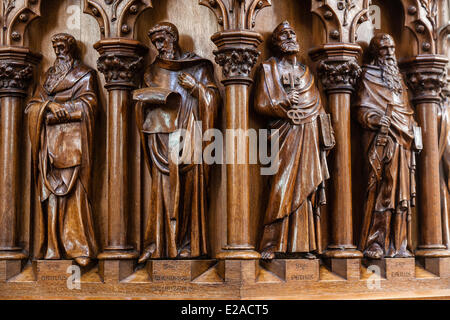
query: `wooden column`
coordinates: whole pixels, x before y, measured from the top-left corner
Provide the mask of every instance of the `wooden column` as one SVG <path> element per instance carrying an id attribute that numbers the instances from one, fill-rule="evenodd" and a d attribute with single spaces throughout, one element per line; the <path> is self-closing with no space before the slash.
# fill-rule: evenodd
<path id="1" fill-rule="evenodd" d="M 331 174 L 332 188 L 330 221 L 331 227 L 330 242 L 324 254 L 330 264 L 332 271 L 350 280 L 359 279 L 359 266 L 362 253 L 355 248 L 353 237 L 352 184 L 351 167 L 351 135 L 350 131 L 351 121 L 350 111 L 351 105 L 351 95 L 354 90 L 354 86 L 361 71 L 357 61 L 362 52 L 361 47 L 356 44 L 356 32 L 359 25 L 368 19 L 368 11 L 369 1 L 363 0 L 349 2 L 329 0 L 320 1 L 312 0 L 311 5 L 312 12 L 321 20 L 325 33 L 324 44 L 311 49 L 309 54 L 313 60 L 318 62 L 317 71 L 328 97 L 328 110 L 331 114 L 333 127 L 335 132 L 336 146 L 332 151 L 333 167 Z"/>
<path id="2" fill-rule="evenodd" d="M 424 147 L 419 157 L 418 169 L 419 173 L 419 179 L 418 200 L 420 220 L 420 241 L 416 251 L 416 256 L 423 257 L 437 258 L 450 256 L 450 252 L 443 243 L 439 172 L 438 128 L 437 117 L 438 110 L 441 99 L 440 95 L 441 89 L 446 85 L 446 67 L 448 60 L 445 56 L 422 54 L 402 62 L 402 69 L 406 72 L 407 82 L 413 93 L 413 102 L 416 108 L 416 119 L 422 130 Z"/>
<path id="3" fill-rule="evenodd" d="M 108 91 L 107 122 L 107 160 L 108 229 L 105 248 L 98 258 L 103 259 L 132 259 L 137 258 L 137 253 L 128 242 L 128 218 L 129 214 L 128 191 L 128 140 L 129 125 L 132 123 L 130 115 L 132 106 L 131 91 L 136 88 L 140 74 L 143 69 L 143 56 L 146 51 L 145 47 L 135 40 L 117 38 L 115 39 L 104 39 L 93 45 L 101 55 L 98 61 L 98 70 L 104 74 L 106 82 L 105 87 Z"/>
<path id="4" fill-rule="evenodd" d="M 317 69 L 319 76 L 328 96 L 329 108 L 332 118 L 332 122 L 336 140 L 336 146 L 332 152 L 333 168 L 331 175 L 332 185 L 330 189 L 332 193 L 331 202 L 331 240 L 324 254 L 325 258 L 362 258 L 361 252 L 357 251 L 353 241 L 352 194 L 351 163 L 351 144 L 350 121 L 351 95 L 354 89 L 355 82 L 361 72 L 357 60 L 362 51 L 359 45 L 348 43 L 337 43 L 335 44 L 326 44 L 309 51 L 313 61 L 320 61 Z"/>
<path id="5" fill-rule="evenodd" d="M 118 6 L 118 1 L 84 0 L 84 12 L 94 16 L 99 24 L 102 39 L 93 46 L 100 54 L 97 64 L 98 70 L 105 75 L 105 87 L 108 92 L 107 119 L 107 194 L 108 198 L 107 233 L 105 247 L 98 257 L 100 261 L 100 272 L 105 282 L 113 282 L 121 280 L 133 271 L 134 260 L 138 257 L 138 253 L 129 242 L 128 228 L 130 215 L 129 175 L 130 176 L 128 160 L 129 156 L 128 152 L 130 125 L 134 125 L 130 116 L 133 105 L 130 92 L 137 87 L 144 68 L 143 58 L 147 51 L 145 46 L 133 39 L 136 19 L 143 11 L 151 7 L 151 0 L 126 0 Z"/>
<path id="6" fill-rule="evenodd" d="M 28 48 L 21 47 L 1 46 L 0 51 L 0 231 L 0 260 L 17 260 L 24 259 L 28 256 L 18 244 L 18 223 L 20 208 L 20 195 L 22 191 L 19 188 L 21 176 L 20 147 L 22 138 L 27 136 L 22 134 L 23 130 L 22 125 L 23 103 L 27 93 L 28 86 L 32 78 L 34 67 L 40 60 L 40 56 L 30 52 Z"/>
<path id="7" fill-rule="evenodd" d="M 30 22 L 40 16 L 40 0 L 20 0 L 9 3 L 5 3 L 1 15 L 2 27 L 0 31 L 0 282 L 6 281 L 21 271 L 21 259 L 28 259 L 28 254 L 20 242 L 19 225 L 26 218 L 19 215 L 22 209 L 20 201 L 23 193 L 29 191 L 20 190 L 21 181 L 24 171 L 20 153 L 21 141 L 28 138 L 24 131 L 22 124 L 24 101 L 28 93 L 28 87 L 32 79 L 35 66 L 42 59 L 40 55 L 32 53 L 24 44 L 24 35 Z"/>
<path id="8" fill-rule="evenodd" d="M 249 87 L 252 82 L 250 74 L 260 54 L 257 48 L 264 40 L 259 33 L 252 31 L 258 11 L 271 5 L 271 1 L 245 0 L 232 1 L 214 0 L 201 0 L 200 4 L 206 6 L 214 11 L 223 30 L 213 35 L 212 40 L 218 48 L 214 53 L 216 57 L 216 61 L 223 69 L 225 91 L 226 129 L 236 132 L 246 133 L 249 127 Z M 227 244 L 218 256 L 219 259 L 257 259 L 261 256 L 255 249 L 250 238 L 250 228 L 257 228 L 250 225 L 250 184 L 248 156 L 249 152 L 248 139 L 242 144 L 238 142 L 231 145 L 229 139 L 226 143 L 227 201 Z M 238 159 L 245 159 L 245 163 L 240 164 Z"/>
<path id="9" fill-rule="evenodd" d="M 402 0 L 405 18 L 404 23 L 406 29 L 412 33 L 415 41 L 411 44 L 415 50 L 415 57 L 400 60 L 400 66 L 406 77 L 406 81 L 412 92 L 413 102 L 416 109 L 416 120 L 422 129 L 423 141 L 423 149 L 418 158 L 418 186 L 419 240 L 415 255 L 423 261 L 426 269 L 441 276 L 447 273 L 450 260 L 450 252 L 444 243 L 443 230 L 443 220 L 446 213 L 442 212 L 440 197 L 438 131 L 438 124 L 437 113 L 441 100 L 440 93 L 446 82 L 448 57 L 446 57 L 447 39 L 450 29 L 447 19 L 443 19 L 438 13 L 445 8 L 444 1 L 431 0 L 427 1 L 411 0 Z"/>

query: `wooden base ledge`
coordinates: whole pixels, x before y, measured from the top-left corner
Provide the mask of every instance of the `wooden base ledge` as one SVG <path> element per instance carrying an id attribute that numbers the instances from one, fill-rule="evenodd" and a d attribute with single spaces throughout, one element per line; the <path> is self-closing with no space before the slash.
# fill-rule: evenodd
<path id="1" fill-rule="evenodd" d="M 200 299 L 391 299 L 440 298 L 450 297 L 450 263 L 448 259 L 416 261 L 412 258 L 404 259 L 365 260 L 355 259 L 334 259 L 323 261 L 319 259 L 275 259 L 270 261 L 256 260 L 152 260 L 144 264 L 136 265 L 134 260 L 104 260 L 80 270 L 74 262 L 69 260 L 40 260 L 29 263 L 22 269 L 19 261 L 0 261 L 0 299 Z M 80 276 L 78 287 L 70 284 L 78 269 Z"/>

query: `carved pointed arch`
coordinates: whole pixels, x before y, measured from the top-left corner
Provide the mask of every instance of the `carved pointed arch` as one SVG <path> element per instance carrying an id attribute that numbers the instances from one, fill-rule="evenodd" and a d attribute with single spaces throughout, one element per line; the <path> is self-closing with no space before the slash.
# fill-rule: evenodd
<path id="1" fill-rule="evenodd" d="M 2 28 L 1 45 L 5 45 L 24 46 L 24 35 L 30 23 L 35 19 L 41 16 L 41 12 L 40 8 L 42 0 L 2 0 L 2 13 L 1 18 Z"/>
<path id="2" fill-rule="evenodd" d="M 435 10 L 437 2 L 436 0 L 400 0 L 404 10 L 404 25 L 413 35 L 416 41 L 415 45 L 417 54 L 437 54 L 437 33 L 436 16 L 437 12 Z"/>
<path id="3" fill-rule="evenodd" d="M 122 38 L 133 39 L 135 26 L 138 17 L 147 9 L 152 8 L 152 0 L 87 0 L 83 0 L 84 4 L 83 12 L 92 16 L 96 19 L 99 25 L 101 37 L 102 39 L 109 38 Z"/>
<path id="4" fill-rule="evenodd" d="M 341 0 L 337 1 L 323 0 L 312 0 L 311 5 L 311 12 L 317 16 L 318 16 L 324 27 L 326 36 L 324 43 L 346 42 L 355 43 L 356 41 L 356 33 L 359 25 L 368 20 L 370 0 Z"/>
<path id="5" fill-rule="evenodd" d="M 257 16 L 261 10 L 272 5 L 271 0 L 200 0 L 199 4 L 207 7 L 213 11 L 217 17 L 218 23 L 224 30 L 252 30 L 255 26 Z"/>

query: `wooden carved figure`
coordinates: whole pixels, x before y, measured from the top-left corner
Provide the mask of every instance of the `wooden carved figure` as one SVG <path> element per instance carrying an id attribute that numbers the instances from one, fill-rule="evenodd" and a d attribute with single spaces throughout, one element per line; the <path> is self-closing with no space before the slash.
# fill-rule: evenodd
<path id="1" fill-rule="evenodd" d="M 29 121 L 29 134 L 32 148 L 33 168 L 39 202 L 35 217 L 36 229 L 34 249 L 36 259 L 74 259 L 80 266 L 86 266 L 97 253 L 97 244 L 95 238 L 92 213 L 89 195 L 92 165 L 94 118 L 97 106 L 97 84 L 96 71 L 83 64 L 77 56 L 77 46 L 75 38 L 68 34 L 62 33 L 54 35 L 51 39 L 56 56 L 55 62 L 45 74 L 43 84 L 39 85 L 34 96 L 30 101 L 26 109 Z"/>
<path id="2" fill-rule="evenodd" d="M 416 191 L 415 178 L 415 172 L 416 166 L 415 153 L 422 149 L 421 132 L 414 119 L 414 112 L 409 103 L 407 89 L 398 68 L 395 52 L 395 43 L 390 35 L 379 33 L 372 39 L 369 49 L 373 59 L 371 64 L 365 65 L 359 82 L 355 106 L 356 117 L 365 130 L 362 141 L 367 159 L 368 177 L 367 194 L 360 246 L 366 258 L 373 259 L 380 259 L 384 257 L 411 257 L 411 209 L 415 204 Z"/>
<path id="3" fill-rule="evenodd" d="M 325 113 L 314 78 L 308 67 L 297 61 L 299 46 L 295 32 L 286 20 L 274 29 L 272 40 L 276 56 L 264 62 L 258 70 L 255 92 L 255 107 L 257 112 L 270 118 L 270 128 L 276 131 L 276 137 L 272 134 L 269 139 L 279 139 L 271 143 L 279 143 L 278 170 L 270 179 L 271 188 L 264 220 L 264 229 L 259 247 L 263 259 L 273 259 L 276 253 L 301 253 L 307 258 L 315 258 L 314 253 L 321 253 L 320 208 L 326 202 L 325 191 L 325 182 L 329 177 L 326 157 L 327 151 L 334 147 L 334 135 L 331 125 L 329 115 Z"/>
<path id="4" fill-rule="evenodd" d="M 438 116 L 439 124 L 438 128 L 440 129 L 439 134 L 439 145 L 440 167 L 441 204 L 442 217 L 443 235 L 444 245 L 446 245 L 447 249 L 450 249 L 450 228 L 449 224 L 450 214 L 450 92 L 449 83 L 447 83 L 447 87 L 442 90 L 442 101 Z"/>
<path id="5" fill-rule="evenodd" d="M 150 216 L 144 228 L 144 249 L 138 261 L 143 262 L 151 258 L 180 258 L 197 257 L 207 254 L 207 229 L 206 218 L 209 171 L 208 165 L 194 160 L 194 145 L 202 142 L 198 137 L 207 130 L 214 127 L 216 116 L 221 99 L 214 77 L 213 66 L 211 62 L 198 56 L 194 53 L 182 51 L 178 44 L 179 34 L 175 25 L 164 21 L 150 29 L 148 34 L 158 53 L 156 59 L 149 67 L 144 77 L 145 85 L 150 88 L 141 90 L 143 97 L 137 107 L 137 123 L 140 130 L 142 143 L 152 179 L 151 190 L 147 193 L 151 198 Z M 177 129 L 184 129 L 187 134 L 180 146 L 183 161 L 179 163 L 170 156 L 173 134 Z M 169 99 L 164 106 L 156 107 L 158 98 L 165 94 L 172 95 L 175 99 Z"/>

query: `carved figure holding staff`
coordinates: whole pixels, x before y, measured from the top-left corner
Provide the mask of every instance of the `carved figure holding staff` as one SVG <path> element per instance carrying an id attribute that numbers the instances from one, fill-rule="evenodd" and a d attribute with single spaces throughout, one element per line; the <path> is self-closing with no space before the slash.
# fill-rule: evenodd
<path id="1" fill-rule="evenodd" d="M 364 66 L 357 93 L 355 108 L 356 117 L 365 130 L 362 140 L 367 159 L 368 177 L 367 196 L 360 247 L 367 259 L 380 259 L 385 257 L 398 258 L 411 257 L 411 209 L 415 204 L 416 191 L 415 176 L 416 163 L 414 154 L 422 149 L 421 132 L 414 119 L 414 112 L 409 103 L 407 89 L 398 68 L 395 53 L 395 44 L 391 36 L 383 33 L 376 35 L 371 41 L 369 49 L 373 59 L 371 64 Z"/>

